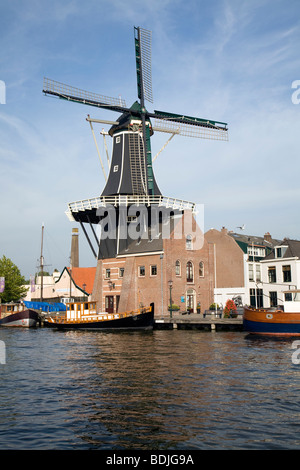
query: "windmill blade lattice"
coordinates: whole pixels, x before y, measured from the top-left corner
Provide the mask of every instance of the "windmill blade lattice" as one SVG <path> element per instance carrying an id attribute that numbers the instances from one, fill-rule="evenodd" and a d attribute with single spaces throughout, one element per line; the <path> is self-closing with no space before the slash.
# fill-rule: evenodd
<path id="1" fill-rule="evenodd" d="M 151 51 L 152 32 L 148 30 L 138 27 L 134 27 L 135 35 L 136 64 L 137 78 L 138 96 L 141 101 L 141 105 L 144 106 L 144 99 L 145 99 L 153 104 L 152 83 Z"/>
<path id="2" fill-rule="evenodd" d="M 228 132 L 227 123 L 182 115 L 175 114 L 159 111 L 155 111 L 149 115 L 154 119 L 153 130 L 179 134 L 184 136 L 227 141 L 228 139 Z"/>
<path id="3" fill-rule="evenodd" d="M 228 129 L 214 125 L 200 126 L 189 124 L 183 122 L 179 123 L 178 122 L 166 119 L 154 118 L 153 123 L 153 130 L 156 131 L 171 133 L 189 137 L 198 138 L 217 140 L 224 141 L 228 141 Z"/>
<path id="4" fill-rule="evenodd" d="M 90 92 L 74 87 L 70 86 L 54 80 L 48 78 L 44 78 L 43 88 L 43 92 L 48 95 L 53 95 L 66 100 L 107 109 L 115 111 L 122 112 L 127 111 L 126 103 L 123 99 L 119 98 L 114 98 Z"/>

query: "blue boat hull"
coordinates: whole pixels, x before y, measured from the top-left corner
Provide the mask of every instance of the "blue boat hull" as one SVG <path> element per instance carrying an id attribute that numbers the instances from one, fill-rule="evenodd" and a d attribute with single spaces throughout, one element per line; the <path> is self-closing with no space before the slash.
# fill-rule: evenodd
<path id="1" fill-rule="evenodd" d="M 244 318 L 243 325 L 244 330 L 250 333 L 261 334 L 266 334 L 287 335 L 300 335 L 300 324 L 268 323 L 258 322 L 246 320 Z"/>

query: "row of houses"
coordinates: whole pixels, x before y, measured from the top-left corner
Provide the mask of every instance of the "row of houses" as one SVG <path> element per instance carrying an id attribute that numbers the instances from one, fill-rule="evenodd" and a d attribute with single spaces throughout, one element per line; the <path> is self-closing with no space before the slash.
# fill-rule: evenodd
<path id="1" fill-rule="evenodd" d="M 137 308 L 141 304 L 146 305 L 154 300 L 157 316 L 167 315 L 170 304 L 174 310 L 196 312 L 207 310 L 214 303 L 224 307 L 228 299 L 233 299 L 238 306 L 249 305 L 256 307 L 274 307 L 292 299 L 293 291 L 300 289 L 300 241 L 287 239 L 281 240 L 273 239 L 269 232 L 262 237 L 247 235 L 230 231 L 224 227 L 220 230 L 212 229 L 197 236 L 202 236 L 202 242 L 196 246 L 193 236 L 187 235 L 178 239 L 171 236 L 163 241 L 155 248 L 155 242 L 152 242 L 153 251 L 142 250 L 129 253 L 125 256 L 114 258 L 99 259 L 96 267 L 85 268 L 79 267 L 78 246 L 73 253 L 72 267 L 64 267 L 61 273 L 55 272 L 50 277 L 43 277 L 43 289 L 41 285 L 41 278 L 37 278 L 35 283 L 29 290 L 26 300 L 41 300 L 41 287 L 43 300 L 59 302 L 90 300 L 97 301 L 99 310 L 114 312 Z"/>
<path id="2" fill-rule="evenodd" d="M 262 237 L 246 235 L 229 231 L 223 227 L 221 231 L 213 230 L 208 231 L 205 236 L 211 243 L 215 243 L 216 249 L 216 267 L 217 273 L 215 287 L 215 299 L 220 304 L 224 304 L 228 298 L 238 299 L 242 305 L 248 305 L 267 308 L 279 306 L 288 301 L 292 300 L 293 291 L 300 289 L 300 241 L 287 239 L 281 240 L 273 239 L 268 232 Z"/>

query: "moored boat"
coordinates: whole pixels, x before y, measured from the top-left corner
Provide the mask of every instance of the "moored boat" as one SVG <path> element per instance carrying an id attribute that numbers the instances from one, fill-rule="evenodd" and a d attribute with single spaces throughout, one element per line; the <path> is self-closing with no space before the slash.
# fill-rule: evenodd
<path id="1" fill-rule="evenodd" d="M 149 307 L 139 309 L 134 311 L 118 313 L 112 313 L 104 312 L 96 313 L 96 302 L 76 302 L 67 304 L 66 313 L 62 315 L 62 314 L 51 315 L 45 319 L 44 326 L 60 329 L 75 329 L 98 330 L 112 330 L 135 329 L 152 329 L 154 321 L 154 304 L 152 303 Z"/>
<path id="2" fill-rule="evenodd" d="M 244 307 L 243 326 L 245 331 L 255 334 L 288 336 L 300 336 L 300 290 L 294 290 L 289 292 L 293 298 L 289 301 L 283 303 L 282 308 L 260 308 Z"/>
<path id="3" fill-rule="evenodd" d="M 39 314 L 32 309 L 28 308 L 21 302 L 19 303 L 13 303 L 1 304 L 0 309 L 0 326 L 8 327 L 35 327 L 39 321 Z"/>

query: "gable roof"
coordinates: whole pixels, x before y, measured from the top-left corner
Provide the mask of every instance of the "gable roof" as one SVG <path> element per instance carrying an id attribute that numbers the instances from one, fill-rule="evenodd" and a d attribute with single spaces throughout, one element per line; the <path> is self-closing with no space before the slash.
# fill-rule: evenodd
<path id="1" fill-rule="evenodd" d="M 96 267 L 73 267 L 71 271 L 71 275 L 74 285 L 83 292 L 89 295 L 92 293 L 96 271 Z M 60 278 L 55 282 L 58 283 L 65 269 L 70 276 L 70 267 L 65 267 L 62 272 Z"/>
<path id="2" fill-rule="evenodd" d="M 244 251 L 247 252 L 247 247 L 245 251 L 245 247 L 252 246 L 252 245 L 256 246 L 260 246 L 267 247 L 271 249 L 275 246 L 279 245 L 281 242 L 281 240 L 273 239 L 270 236 L 267 240 L 265 237 L 242 234 L 232 232 L 228 232 L 228 235 L 235 239 L 236 242 L 240 245 L 243 250 Z"/>
<path id="3" fill-rule="evenodd" d="M 279 259 L 284 258 L 291 258 L 296 257 L 300 258 L 300 240 L 295 240 L 285 239 L 276 246 L 287 246 L 287 248 L 283 253 L 282 257 Z M 269 255 L 264 258 L 267 260 L 275 259 L 275 250 L 273 250 Z"/>

